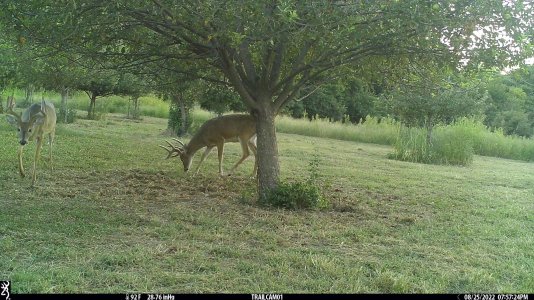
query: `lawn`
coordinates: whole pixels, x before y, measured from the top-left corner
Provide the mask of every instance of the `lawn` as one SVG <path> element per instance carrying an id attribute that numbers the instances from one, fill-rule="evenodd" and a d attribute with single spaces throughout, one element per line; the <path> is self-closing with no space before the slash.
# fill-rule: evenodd
<path id="1" fill-rule="evenodd" d="M 211 154 L 195 178 L 184 174 L 179 159 L 165 160 L 166 152 L 156 146 L 169 137 L 163 135 L 167 120 L 146 117 L 141 123 L 110 115 L 99 121 L 78 120 L 75 124 L 58 125 L 52 170 L 45 159 L 48 149 L 44 148 L 35 188 L 30 188 L 30 178 L 19 178 L 16 163 L 17 143 L 14 130 L 0 120 L 0 279 L 11 280 L 13 293 L 114 293 L 137 292 L 172 293 L 249 293 L 253 292 L 366 293 L 425 293 L 504 292 L 526 293 L 534 291 L 534 164 L 477 155 L 469 167 L 437 166 L 396 161 L 386 158 L 393 148 L 387 146 L 279 133 L 278 140 L 283 180 L 305 180 L 309 175 L 309 165 L 313 157 L 320 157 L 320 184 L 332 207 L 324 210 L 292 211 L 260 207 L 251 198 L 256 184 L 250 176 L 254 162 L 249 158 L 233 176 L 218 177 L 216 155 Z M 226 148 L 224 166 L 227 171 L 240 158 L 240 144 L 229 144 Z M 31 143 L 25 151 L 25 167 L 30 172 L 35 144 Z"/>

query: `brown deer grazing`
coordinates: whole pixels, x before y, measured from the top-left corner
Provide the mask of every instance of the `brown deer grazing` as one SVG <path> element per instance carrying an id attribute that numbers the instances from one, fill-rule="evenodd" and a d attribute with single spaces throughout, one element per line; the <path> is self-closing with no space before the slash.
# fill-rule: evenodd
<path id="1" fill-rule="evenodd" d="M 240 160 L 233 166 L 232 171 L 236 169 L 250 154 L 249 147 L 256 157 L 256 124 L 254 119 L 251 115 L 237 114 L 221 116 L 207 121 L 202 125 L 187 145 L 177 139 L 173 139 L 181 145 L 176 146 L 167 141 L 169 147 L 158 145 L 169 152 L 167 158 L 179 156 L 183 164 L 186 173 L 190 168 L 194 154 L 201 148 L 206 147 L 202 155 L 194 174 L 198 173 L 201 164 L 213 148 L 217 146 L 219 165 L 219 174 L 223 175 L 222 163 L 224 147 L 224 143 L 229 142 L 240 142 L 243 154 Z M 253 177 L 256 173 L 257 169 L 257 159 L 253 171 Z"/>
<path id="2" fill-rule="evenodd" d="M 7 120 L 9 123 L 17 128 L 20 146 L 18 152 L 19 166 L 19 170 L 21 177 L 25 177 L 22 158 L 23 154 L 23 148 L 27 143 L 35 138 L 37 144 L 33 166 L 32 179 L 32 187 L 35 183 L 36 179 L 36 172 L 37 164 L 42 146 L 44 134 L 48 134 L 49 140 L 49 160 L 51 165 L 52 159 L 52 144 L 55 136 L 56 116 L 55 108 L 53 104 L 42 100 L 41 103 L 34 103 L 21 114 L 17 114 L 13 109 L 15 105 L 13 97 L 9 97 L 7 107 Z"/>

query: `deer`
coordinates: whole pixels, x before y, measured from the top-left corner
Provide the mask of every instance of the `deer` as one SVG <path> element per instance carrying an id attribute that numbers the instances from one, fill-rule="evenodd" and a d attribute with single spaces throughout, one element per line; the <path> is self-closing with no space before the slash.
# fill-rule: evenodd
<path id="1" fill-rule="evenodd" d="M 256 122 L 252 116 L 243 114 L 232 114 L 230 115 L 225 115 L 208 120 L 203 124 L 187 144 L 175 138 L 172 139 L 180 145 L 174 145 L 170 142 L 166 141 L 169 147 L 162 145 L 158 145 L 169 153 L 166 159 L 179 156 L 183 164 L 184 172 L 188 172 L 192 163 L 192 159 L 196 152 L 202 148 L 206 147 L 204 151 L 193 175 L 197 174 L 202 163 L 214 147 L 217 147 L 218 152 L 219 170 L 220 177 L 224 175 L 222 165 L 224 148 L 224 144 L 228 142 L 240 142 L 242 150 L 242 157 L 233 167 L 230 172 L 231 173 L 250 155 L 249 148 L 255 156 L 255 163 L 252 175 L 254 177 L 257 171 L 257 161 L 256 156 L 257 152 L 256 141 Z"/>
<path id="2" fill-rule="evenodd" d="M 35 186 L 37 164 L 39 159 L 43 141 L 43 136 L 48 134 L 49 144 L 49 155 L 50 167 L 52 162 L 52 146 L 55 135 L 56 119 L 56 112 L 53 104 L 42 99 L 41 103 L 35 103 L 18 115 L 14 110 L 15 104 L 12 95 L 8 100 L 6 115 L 8 123 L 17 128 L 19 141 L 20 146 L 18 152 L 19 172 L 21 177 L 25 177 L 22 158 L 24 146 L 30 141 L 35 139 L 37 143 L 33 165 L 32 178 L 32 186 Z"/>

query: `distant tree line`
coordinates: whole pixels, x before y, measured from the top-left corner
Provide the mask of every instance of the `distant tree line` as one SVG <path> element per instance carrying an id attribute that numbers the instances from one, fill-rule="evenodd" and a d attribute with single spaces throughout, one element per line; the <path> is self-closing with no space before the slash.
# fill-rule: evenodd
<path id="1" fill-rule="evenodd" d="M 324 84 L 308 96 L 288 104 L 284 113 L 296 118 L 306 118 L 310 120 L 318 118 L 357 124 L 365 121 L 367 116 L 380 118 L 388 116 L 402 122 L 408 126 L 431 127 L 437 123 L 449 123 L 463 116 L 475 116 L 483 118 L 483 123 L 492 130 L 502 129 L 505 134 L 529 137 L 534 136 L 534 66 L 527 65 L 505 74 L 496 72 L 484 78 L 458 78 L 458 74 L 441 70 L 438 76 L 433 68 L 431 74 L 423 70 L 425 76 L 406 76 L 401 83 L 394 83 L 395 89 L 363 79 L 358 79 Z"/>

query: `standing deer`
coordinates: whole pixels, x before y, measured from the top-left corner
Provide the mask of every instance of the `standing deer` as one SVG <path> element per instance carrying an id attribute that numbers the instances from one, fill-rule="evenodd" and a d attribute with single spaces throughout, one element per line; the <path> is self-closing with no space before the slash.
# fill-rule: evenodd
<path id="1" fill-rule="evenodd" d="M 179 156 L 183 164 L 185 173 L 189 170 L 194 155 L 200 148 L 207 147 L 202 155 L 194 174 L 198 173 L 201 164 L 213 148 L 217 146 L 219 165 L 219 175 L 223 175 L 222 163 L 224 147 L 224 143 L 229 142 L 240 142 L 242 149 L 242 157 L 234 166 L 231 171 L 233 171 L 250 155 L 249 147 L 256 157 L 256 123 L 253 117 L 249 115 L 239 114 L 221 116 L 207 121 L 202 125 L 187 145 L 177 139 L 173 139 L 181 145 L 176 146 L 167 141 L 170 148 L 162 145 L 158 145 L 169 152 L 167 158 Z M 253 177 L 256 173 L 257 169 L 257 159 L 254 166 Z"/>
<path id="2" fill-rule="evenodd" d="M 25 177 L 22 159 L 24 146 L 30 141 L 35 138 L 37 143 L 34 161 L 33 163 L 32 182 L 32 187 L 35 183 L 36 179 L 36 172 L 37 164 L 42 146 L 44 134 L 48 134 L 49 140 L 49 160 L 51 165 L 52 159 L 52 145 L 55 134 L 56 118 L 55 108 L 53 104 L 42 100 L 40 104 L 38 103 L 33 104 L 21 114 L 17 114 L 13 109 L 15 105 L 13 97 L 9 97 L 7 107 L 7 120 L 9 123 L 17 128 L 20 146 L 18 152 L 19 166 L 19 170 L 21 177 Z"/>

